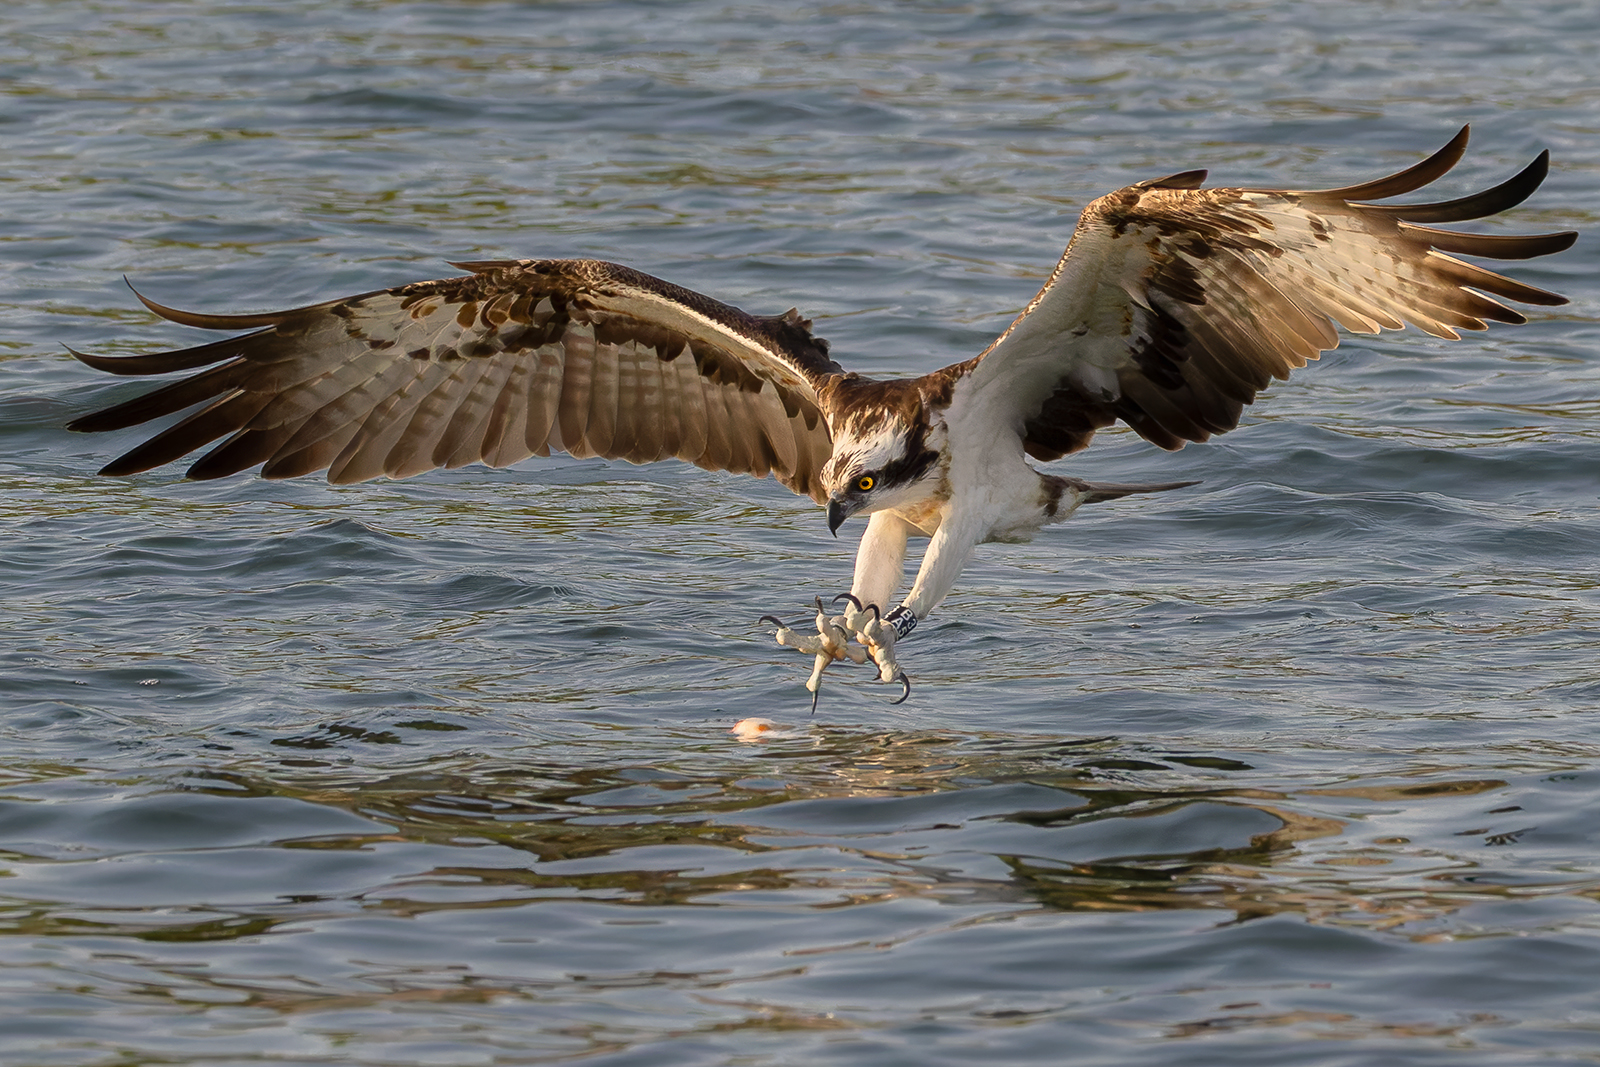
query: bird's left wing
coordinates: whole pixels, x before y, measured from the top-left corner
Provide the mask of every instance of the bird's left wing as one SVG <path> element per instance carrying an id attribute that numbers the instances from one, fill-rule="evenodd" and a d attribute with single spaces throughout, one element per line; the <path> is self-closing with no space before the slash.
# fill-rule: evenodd
<path id="1" fill-rule="evenodd" d="M 470 275 L 402 286 L 283 312 L 255 315 L 203 315 L 166 308 L 140 296 L 147 307 L 171 321 L 209 329 L 258 331 L 190 349 L 128 357 L 75 356 L 97 369 L 127 376 L 207 369 L 128 402 L 78 419 L 69 428 L 93 432 L 140 424 L 202 403 L 206 405 L 107 466 L 101 473 L 126 474 L 153 468 L 224 438 L 189 469 L 189 477 L 211 479 L 261 465 L 263 476 L 283 478 L 328 469 L 330 482 L 345 483 L 481 462 L 499 467 L 556 450 L 641 463 L 676 457 L 708 469 L 767 475 L 821 503 L 820 469 L 831 453 L 829 430 L 818 406 L 818 388 L 841 370 L 797 313 L 759 317 L 621 265 L 589 260 L 461 262 Z"/>
<path id="2" fill-rule="evenodd" d="M 1066 252 L 1038 296 L 984 354 L 958 369 L 970 375 L 972 400 L 1017 427 L 1031 456 L 1048 461 L 1086 446 L 1095 431 L 1121 419 L 1147 439 L 1168 450 L 1232 429 L 1257 392 L 1339 344 L 1334 324 L 1362 334 L 1412 324 L 1440 338 L 1485 328 L 1485 319 L 1520 324 L 1525 318 L 1492 296 L 1538 305 L 1562 305 L 1566 299 L 1457 259 L 1452 253 L 1499 259 L 1522 259 L 1561 251 L 1576 239 L 1572 232 L 1522 236 L 1465 234 L 1422 224 L 1481 218 L 1512 207 L 1530 195 L 1546 175 L 1548 152 L 1505 184 L 1447 203 L 1384 205 L 1366 204 L 1421 188 L 1449 170 L 1462 155 L 1469 132 L 1464 128 L 1445 148 L 1417 165 L 1389 177 L 1333 190 L 1200 189 L 1204 170 L 1142 182 L 1096 200 L 1086 208 Z"/>

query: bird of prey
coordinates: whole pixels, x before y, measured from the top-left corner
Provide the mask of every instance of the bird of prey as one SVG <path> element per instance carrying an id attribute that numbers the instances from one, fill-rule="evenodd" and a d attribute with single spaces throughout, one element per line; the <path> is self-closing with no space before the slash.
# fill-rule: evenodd
<path id="1" fill-rule="evenodd" d="M 197 328 L 253 332 L 187 349 L 116 358 L 72 353 L 91 367 L 122 376 L 200 371 L 70 424 L 75 431 L 109 431 L 197 408 L 100 471 L 115 476 L 150 470 L 222 439 L 187 470 L 189 478 L 217 478 L 259 466 L 267 479 L 327 471 L 330 482 L 350 483 L 481 462 L 498 468 L 556 451 L 644 463 L 677 457 L 707 469 L 767 476 L 826 507 L 830 531 L 857 515 L 869 516 L 839 615 L 816 600 L 816 631 L 803 633 L 774 618 L 777 641 L 814 656 L 812 709 L 825 666 L 846 658 L 911 691 L 895 648 L 944 599 L 980 543 L 1025 541 L 1085 504 L 1194 483 L 1101 484 L 1037 470 L 1028 460 L 1051 461 L 1085 448 L 1096 431 L 1119 421 L 1168 451 L 1232 429 L 1259 391 L 1340 343 L 1334 325 L 1367 335 L 1411 324 L 1439 338 L 1526 319 L 1497 299 L 1556 306 L 1566 299 L 1456 258 L 1524 259 L 1565 250 L 1576 234 L 1479 235 L 1427 225 L 1486 217 L 1524 201 L 1546 176 L 1548 151 L 1510 180 L 1476 195 L 1425 204 L 1374 204 L 1433 183 L 1462 157 L 1467 128 L 1431 157 L 1390 177 L 1323 191 L 1202 187 L 1203 169 L 1139 182 L 1090 202 L 1045 286 L 982 354 L 915 378 L 878 381 L 844 369 L 797 311 L 761 317 L 627 267 L 588 259 L 456 262 L 466 275 L 399 286 L 281 312 L 221 316 L 178 311 L 138 296 L 158 316 Z M 931 539 L 909 592 L 896 604 L 910 538 Z"/>

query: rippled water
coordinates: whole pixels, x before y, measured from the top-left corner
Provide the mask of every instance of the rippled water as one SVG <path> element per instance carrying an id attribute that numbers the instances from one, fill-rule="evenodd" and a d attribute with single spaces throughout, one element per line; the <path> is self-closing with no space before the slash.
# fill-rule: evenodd
<path id="1" fill-rule="evenodd" d="M 802 664 L 754 621 L 843 587 L 853 543 L 828 537 L 821 513 L 776 486 L 685 469 L 557 459 L 360 486 L 89 476 L 135 436 L 69 436 L 65 420 L 137 389 L 75 365 L 61 345 L 115 354 L 187 344 L 193 332 L 151 321 L 119 279 L 171 304 L 221 311 L 271 309 L 449 272 L 445 258 L 550 255 L 616 258 L 763 313 L 799 305 L 848 365 L 873 373 L 917 372 L 976 353 L 1033 292 L 1087 199 L 1130 181 L 1200 165 L 1233 184 L 1334 185 L 1401 168 L 1472 121 L 1474 150 L 1444 186 L 1452 196 L 1492 184 L 1549 146 L 1553 176 L 1505 229 L 1591 229 L 1600 208 L 1600 8 L 1592 3 L 864 4 L 15 2 L 0 21 L 0 591 L 0 1058 L 8 1063 L 727 1064 L 1575 1064 L 1600 1062 L 1600 338 L 1595 240 L 1511 272 L 1574 300 L 1453 345 L 1412 334 L 1355 339 L 1264 399 L 1239 432 L 1171 456 L 1114 432 L 1064 470 L 1092 477 L 1204 480 L 1192 490 L 1094 508 L 1028 546 L 990 546 L 906 651 L 912 701 L 843 673 L 807 718 Z M 726 728 L 752 714 L 785 727 L 760 744 L 738 744 Z"/>

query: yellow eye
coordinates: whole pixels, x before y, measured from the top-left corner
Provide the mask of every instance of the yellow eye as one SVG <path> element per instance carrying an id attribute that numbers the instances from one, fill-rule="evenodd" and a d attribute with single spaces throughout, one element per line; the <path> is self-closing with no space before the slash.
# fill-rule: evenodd
<path id="1" fill-rule="evenodd" d="M 865 475 L 857 479 L 855 486 L 857 490 L 863 492 L 870 491 L 875 484 L 875 478 L 869 475 Z"/>

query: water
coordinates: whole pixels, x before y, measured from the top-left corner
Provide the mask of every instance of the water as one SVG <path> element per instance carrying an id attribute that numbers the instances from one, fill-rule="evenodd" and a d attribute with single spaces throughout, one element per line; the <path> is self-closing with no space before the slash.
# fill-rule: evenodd
<path id="1" fill-rule="evenodd" d="M 1453 345 L 1412 334 L 1355 339 L 1262 400 L 1239 432 L 1171 456 L 1114 432 L 1064 470 L 1091 478 L 1204 481 L 1192 490 L 1096 507 L 1026 546 L 989 546 L 905 651 L 913 700 L 841 673 L 808 719 L 801 662 L 754 622 L 843 587 L 854 543 L 827 537 L 821 512 L 776 486 L 680 468 L 550 460 L 361 486 L 89 476 L 137 436 L 79 437 L 61 424 L 136 389 L 75 365 L 61 344 L 115 355 L 188 343 L 194 332 L 152 321 L 121 284 L 202 311 L 278 308 L 448 272 L 446 258 L 613 257 L 763 313 L 798 305 L 852 368 L 916 373 L 978 351 L 1036 289 L 1087 199 L 1133 180 L 1200 165 L 1231 184 L 1335 185 L 1402 168 L 1472 121 L 1475 141 L 1446 194 L 1482 189 L 1549 146 L 1556 169 L 1536 198 L 1495 229 L 1591 229 L 1600 208 L 1600 8 L 1591 3 L 872 4 L 146 3 L 16 0 L 0 23 L 0 306 L 0 590 L 0 1059 L 15 1064 L 1226 1064 L 1579 1064 L 1600 1062 L 1600 464 L 1596 242 L 1511 271 L 1574 302 Z M 750 714 L 779 720 L 783 734 L 741 745 L 726 729 Z"/>

